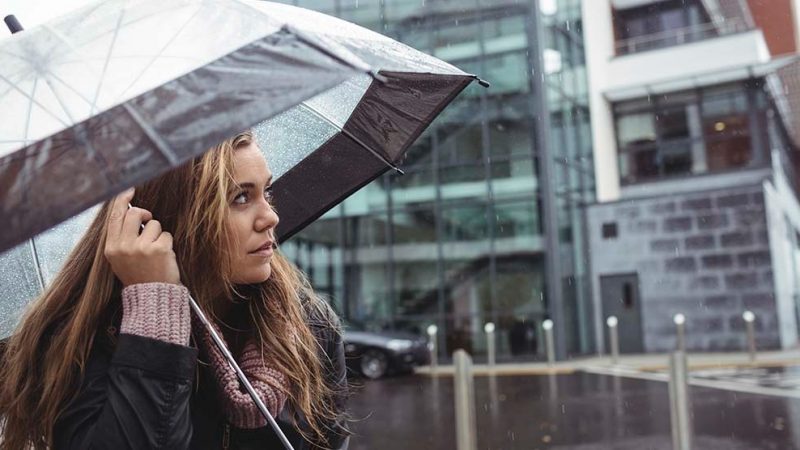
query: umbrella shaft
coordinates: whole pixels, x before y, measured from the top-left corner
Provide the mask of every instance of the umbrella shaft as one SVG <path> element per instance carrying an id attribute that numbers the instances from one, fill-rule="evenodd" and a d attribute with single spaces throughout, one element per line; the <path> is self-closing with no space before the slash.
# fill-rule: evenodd
<path id="1" fill-rule="evenodd" d="M 208 320 L 192 296 L 189 296 L 190 305 L 210 334 L 215 343 L 226 359 L 228 363 L 236 372 L 237 376 L 261 412 L 280 439 L 286 450 L 294 450 L 292 446 L 268 410 L 266 406 L 249 381 L 222 340 Z"/>

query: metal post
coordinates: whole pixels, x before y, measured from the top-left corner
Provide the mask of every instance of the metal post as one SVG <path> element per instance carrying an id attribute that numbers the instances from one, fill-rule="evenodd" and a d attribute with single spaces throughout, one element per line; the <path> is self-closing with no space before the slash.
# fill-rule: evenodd
<path id="1" fill-rule="evenodd" d="M 756 346 L 754 326 L 755 314 L 751 311 L 748 310 L 743 313 L 743 318 L 745 322 L 746 326 L 747 336 L 747 343 L 749 355 L 749 360 L 752 364 L 756 359 Z"/>
<path id="2" fill-rule="evenodd" d="M 609 316 L 606 322 L 609 329 L 609 339 L 611 354 L 611 360 L 613 365 L 617 365 L 619 362 L 619 355 L 618 324 L 618 320 L 616 316 Z"/>
<path id="3" fill-rule="evenodd" d="M 431 375 L 435 375 L 437 371 L 438 367 L 437 335 L 438 331 L 438 326 L 432 324 L 427 327 L 427 333 L 429 337 L 429 341 L 428 346 L 430 354 L 430 369 Z"/>
<path id="4" fill-rule="evenodd" d="M 494 370 L 496 361 L 495 346 L 495 338 L 494 334 L 495 330 L 495 326 L 493 322 L 489 322 L 484 325 L 484 330 L 486 334 L 487 344 L 487 363 L 490 370 Z"/>
<path id="5" fill-rule="evenodd" d="M 685 342 L 685 316 L 679 313 L 674 316 L 673 320 L 676 326 L 676 350 L 681 351 L 686 351 Z"/>
<path id="6" fill-rule="evenodd" d="M 690 409 L 688 391 L 689 387 L 688 385 L 687 362 L 685 352 L 679 351 L 674 351 L 670 357 L 670 374 L 669 385 L 670 407 L 671 423 L 673 447 L 674 450 L 691 450 L 692 434 L 690 416 Z"/>
<path id="7" fill-rule="evenodd" d="M 547 356 L 548 366 L 552 367 L 554 366 L 555 358 L 554 342 L 553 333 L 553 321 L 549 319 L 542 322 L 542 327 L 545 333 L 546 352 Z"/>
<path id="8" fill-rule="evenodd" d="M 475 434 L 477 429 L 476 425 L 475 402 L 474 387 L 472 369 L 472 360 L 468 353 L 460 349 L 454 352 L 453 357 L 455 368 L 454 390 L 455 396 L 456 430 L 456 445 L 457 450 L 477 450 L 477 442 Z"/>

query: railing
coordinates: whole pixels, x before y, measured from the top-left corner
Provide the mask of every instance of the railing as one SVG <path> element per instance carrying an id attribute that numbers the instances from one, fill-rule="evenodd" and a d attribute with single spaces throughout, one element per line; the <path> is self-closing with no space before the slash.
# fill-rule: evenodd
<path id="1" fill-rule="evenodd" d="M 752 28 L 740 19 L 729 19 L 721 23 L 706 23 L 683 28 L 673 29 L 661 32 L 617 41 L 615 45 L 616 55 L 623 55 L 664 48 L 709 39 L 715 37 L 748 31 Z"/>

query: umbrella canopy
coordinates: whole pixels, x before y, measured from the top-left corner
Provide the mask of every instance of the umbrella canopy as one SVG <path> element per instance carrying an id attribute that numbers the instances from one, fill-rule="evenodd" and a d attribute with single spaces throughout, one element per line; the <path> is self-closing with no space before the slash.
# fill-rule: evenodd
<path id="1" fill-rule="evenodd" d="M 115 0 L 98 2 L 48 24 L 11 36 L 0 47 L 0 188 L 0 252 L 122 190 L 173 168 L 232 134 L 283 111 L 354 76 L 371 70 L 367 64 L 318 35 L 294 32 L 290 23 L 243 2 L 232 0 L 183 0 L 167 2 L 148 0 Z"/>

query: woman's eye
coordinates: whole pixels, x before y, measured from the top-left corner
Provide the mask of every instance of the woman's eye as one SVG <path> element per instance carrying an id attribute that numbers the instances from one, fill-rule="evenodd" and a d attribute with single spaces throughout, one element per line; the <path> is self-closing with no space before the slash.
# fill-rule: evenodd
<path id="1" fill-rule="evenodd" d="M 264 194 L 266 200 L 271 203 L 273 199 L 273 194 L 272 187 L 267 187 L 269 188 L 265 189 Z"/>
<path id="2" fill-rule="evenodd" d="M 236 204 L 243 204 L 247 202 L 247 192 L 243 191 L 234 198 L 233 203 Z"/>

